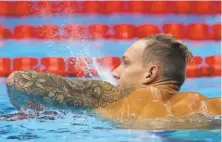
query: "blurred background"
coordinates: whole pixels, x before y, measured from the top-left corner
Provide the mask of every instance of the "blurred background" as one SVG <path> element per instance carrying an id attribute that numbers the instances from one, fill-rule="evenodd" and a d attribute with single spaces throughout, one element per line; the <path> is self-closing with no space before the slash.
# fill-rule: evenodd
<path id="1" fill-rule="evenodd" d="M 110 71 L 116 68 L 120 64 L 122 55 L 129 46 L 136 40 L 153 34 L 162 33 L 169 33 L 185 42 L 195 57 L 194 63 L 187 65 L 187 71 L 188 83 L 184 88 L 188 90 L 199 91 L 204 93 L 211 97 L 220 95 L 221 57 L 221 1 L 34 1 L 36 2 L 28 1 L 0 1 L 0 76 L 3 78 L 7 77 L 11 72 L 15 70 L 34 69 L 38 71 L 46 71 L 65 76 L 74 77 L 98 77 L 98 72 L 92 64 L 95 59 L 101 67 Z M 213 83 L 213 89 L 202 90 Z M 200 89 L 194 90 L 195 86 Z"/>

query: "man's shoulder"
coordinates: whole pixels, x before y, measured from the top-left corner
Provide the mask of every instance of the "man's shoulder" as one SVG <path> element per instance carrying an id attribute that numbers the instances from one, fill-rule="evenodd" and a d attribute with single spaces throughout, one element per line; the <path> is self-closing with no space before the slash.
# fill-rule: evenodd
<path id="1" fill-rule="evenodd" d="M 193 92 L 180 92 L 182 93 L 174 94 L 176 95 L 172 97 L 170 101 L 173 109 L 175 112 L 176 113 L 180 114 L 184 113 L 197 112 L 212 114 L 219 114 L 220 112 L 220 110 L 221 98 L 208 98 L 203 95 L 199 93 Z"/>
<path id="2" fill-rule="evenodd" d="M 217 97 L 215 98 L 210 98 L 207 100 L 208 102 L 213 108 L 215 112 L 215 114 L 218 114 L 216 115 L 221 114 L 221 104 L 222 98 L 221 97 Z"/>
<path id="3" fill-rule="evenodd" d="M 172 103 L 176 103 L 180 101 L 182 101 L 186 99 L 191 100 L 189 99 L 202 100 L 206 100 L 207 98 L 203 95 L 199 93 L 195 92 L 179 92 L 177 93 L 170 98 L 172 99 L 170 99 Z"/>
<path id="4" fill-rule="evenodd" d="M 172 95 L 171 101 L 174 102 L 172 101 L 176 102 L 184 100 L 184 99 L 193 100 L 209 101 L 214 102 L 220 102 L 221 104 L 221 99 L 222 99 L 221 97 L 209 98 L 208 98 L 202 94 L 201 93 L 193 92 L 180 92 L 176 93 L 173 97 Z"/>
<path id="5" fill-rule="evenodd" d="M 171 105 L 174 107 L 187 107 L 191 108 L 196 107 L 198 108 L 199 106 L 199 104 L 200 106 L 202 102 L 206 102 L 207 100 L 207 98 L 203 95 L 199 93 L 193 92 L 179 92 L 173 96 L 172 97 L 170 100 Z"/>

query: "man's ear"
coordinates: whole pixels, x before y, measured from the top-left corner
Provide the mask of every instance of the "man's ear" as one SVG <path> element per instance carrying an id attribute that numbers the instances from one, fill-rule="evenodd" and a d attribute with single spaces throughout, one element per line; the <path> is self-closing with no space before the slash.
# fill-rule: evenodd
<path id="1" fill-rule="evenodd" d="M 158 66 L 154 65 L 150 65 L 152 66 L 149 66 L 147 72 L 145 74 L 144 82 L 142 83 L 146 84 L 149 84 L 156 80 L 159 72 L 159 70 Z"/>

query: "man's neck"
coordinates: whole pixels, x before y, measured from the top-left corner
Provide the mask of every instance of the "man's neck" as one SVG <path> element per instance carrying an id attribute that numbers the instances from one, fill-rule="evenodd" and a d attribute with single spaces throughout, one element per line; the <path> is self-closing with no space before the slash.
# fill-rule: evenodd
<path id="1" fill-rule="evenodd" d="M 156 81 L 149 85 L 147 86 L 151 86 L 156 88 L 160 90 L 162 99 L 164 102 L 169 100 L 172 96 L 174 94 L 178 92 L 178 86 L 177 86 L 175 81 L 170 81 L 166 79 L 164 79 Z"/>

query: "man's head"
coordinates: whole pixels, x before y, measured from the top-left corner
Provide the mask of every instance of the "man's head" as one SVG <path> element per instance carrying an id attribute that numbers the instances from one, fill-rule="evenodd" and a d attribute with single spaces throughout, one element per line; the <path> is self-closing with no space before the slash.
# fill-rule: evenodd
<path id="1" fill-rule="evenodd" d="M 140 87 L 151 84 L 155 82 L 163 80 L 174 81 L 177 86 L 179 90 L 185 79 L 186 71 L 186 63 L 192 59 L 192 54 L 184 44 L 180 41 L 167 34 L 156 34 L 143 39 L 139 40 L 130 46 L 123 56 L 121 65 L 116 69 L 113 72 L 114 77 L 117 78 L 120 88 Z"/>

